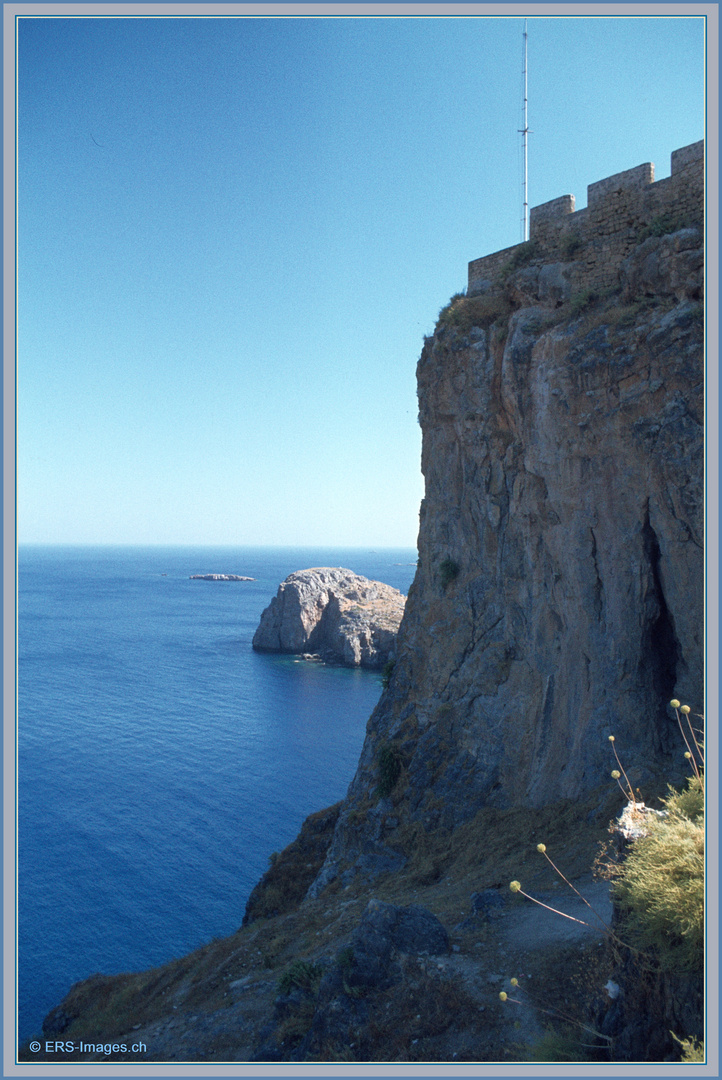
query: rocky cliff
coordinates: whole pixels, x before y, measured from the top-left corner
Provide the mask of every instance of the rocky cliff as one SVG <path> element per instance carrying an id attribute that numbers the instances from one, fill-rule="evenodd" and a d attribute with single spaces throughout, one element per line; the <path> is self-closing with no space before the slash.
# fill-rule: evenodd
<path id="1" fill-rule="evenodd" d="M 399 591 L 383 583 L 370 580 L 347 569 L 323 567 L 294 572 L 280 584 L 277 595 L 263 613 L 252 643 L 255 650 L 300 654 L 316 654 L 326 661 L 353 667 L 382 668 L 394 657 L 397 632 L 404 612 L 405 598 Z"/>
<path id="2" fill-rule="evenodd" d="M 537 211 L 531 242 L 471 263 L 469 296 L 456 296 L 443 311 L 417 365 L 426 491 L 420 514 L 419 563 L 398 634 L 393 672 L 369 723 L 358 769 L 344 802 L 312 816 L 254 889 L 240 931 L 152 972 L 84 980 L 45 1020 L 44 1037 L 83 1040 L 64 1060 L 133 1060 L 138 1039 L 146 1061 L 515 1061 L 542 1054 L 550 1015 L 585 1025 L 557 1060 L 680 1060 L 670 1027 L 682 1038 L 703 1034 L 701 982 L 673 991 L 668 982 L 627 974 L 582 900 L 570 894 L 541 853 L 548 849 L 597 912 L 609 920 L 609 881 L 591 880 L 590 870 L 610 820 L 626 802 L 612 778 L 611 734 L 631 783 L 649 800 L 682 776 L 685 746 L 667 702 L 673 697 L 703 706 L 703 410 L 704 354 L 701 146 L 677 150 L 670 179 L 654 185 L 647 166 L 591 186 L 587 209 L 573 214 L 567 197 Z M 310 652 L 321 617 L 303 616 L 302 586 L 288 579 L 264 619 L 264 646 Z M 508 888 L 514 878 L 547 906 L 531 905 Z M 21 1061 L 55 1060 L 51 1051 L 21 1050 Z M 102 1034 L 123 1044 L 109 1056 L 95 1044 Z M 647 1027 L 621 1004 L 642 1000 Z M 589 1018 L 607 1037 L 589 1039 Z M 330 599 L 337 582 L 320 583 Z"/>
<path id="3" fill-rule="evenodd" d="M 621 262 L 615 289 L 573 293 L 574 264 L 548 263 L 531 244 L 476 297 L 456 297 L 444 311 L 418 362 L 418 388 L 426 491 L 421 510 L 418 571 L 407 601 L 392 681 L 372 717 L 358 770 L 340 815 L 327 862 L 311 891 L 318 894 L 335 876 L 398 869 L 408 856 L 403 830 L 416 823 L 425 830 L 456 827 L 485 807 L 539 807 L 563 798 L 583 798 L 607 779 L 613 763 L 607 736 L 613 734 L 633 781 L 648 793 L 679 774 L 684 746 L 666 704 L 672 696 L 703 702 L 703 383 L 702 230 L 690 227 L 643 238 Z M 393 783 L 386 799 L 377 796 L 390 769 Z"/>

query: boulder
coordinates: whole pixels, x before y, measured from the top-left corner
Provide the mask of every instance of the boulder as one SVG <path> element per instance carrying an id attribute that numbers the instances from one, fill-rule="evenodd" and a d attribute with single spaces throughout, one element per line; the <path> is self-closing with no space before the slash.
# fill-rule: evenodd
<path id="1" fill-rule="evenodd" d="M 393 984 L 399 977 L 399 968 L 394 962 L 397 954 L 421 954 L 436 955 L 449 953 L 449 938 L 444 926 L 429 910 L 416 905 L 401 907 L 372 898 L 367 905 L 360 923 L 354 932 L 351 942 L 352 960 L 346 976 L 346 986 L 380 989 Z"/>
<path id="2" fill-rule="evenodd" d="M 352 667 L 381 668 L 395 656 L 396 637 L 407 599 L 397 590 L 383 583 L 365 578 L 348 569 L 323 567 L 297 571 L 282 582 L 276 595 L 263 613 L 252 643 L 255 650 L 303 655 L 318 654 L 326 661 Z"/>

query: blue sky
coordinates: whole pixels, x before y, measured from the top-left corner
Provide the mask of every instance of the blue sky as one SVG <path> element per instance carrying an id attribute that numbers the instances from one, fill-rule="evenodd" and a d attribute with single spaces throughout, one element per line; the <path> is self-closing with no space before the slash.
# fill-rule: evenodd
<path id="1" fill-rule="evenodd" d="M 18 530 L 20 542 L 414 546 L 423 491 L 415 382 L 415 361 L 442 305 L 466 284 L 466 262 L 520 240 L 522 18 L 394 18 L 20 18 L 18 41 Z M 701 18 L 531 17 L 529 23 L 529 205 L 572 193 L 585 206 L 587 184 L 651 159 L 658 178 L 668 175 L 670 151 L 704 137 L 704 24 Z"/>

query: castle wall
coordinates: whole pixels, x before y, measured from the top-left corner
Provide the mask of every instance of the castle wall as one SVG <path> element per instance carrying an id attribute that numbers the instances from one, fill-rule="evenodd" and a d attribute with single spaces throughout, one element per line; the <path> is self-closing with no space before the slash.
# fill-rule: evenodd
<path id="1" fill-rule="evenodd" d="M 646 163 L 591 184 L 587 187 L 587 207 L 576 212 L 574 195 L 566 195 L 530 209 L 530 240 L 469 262 L 467 295 L 477 295 L 488 290 L 499 273 L 516 261 L 574 263 L 574 283 L 578 289 L 605 289 L 617 286 L 620 264 L 639 242 L 643 230 L 660 218 L 669 216 L 679 226 L 704 223 L 704 142 L 700 141 L 672 152 L 670 177 L 654 182 L 654 164 Z"/>

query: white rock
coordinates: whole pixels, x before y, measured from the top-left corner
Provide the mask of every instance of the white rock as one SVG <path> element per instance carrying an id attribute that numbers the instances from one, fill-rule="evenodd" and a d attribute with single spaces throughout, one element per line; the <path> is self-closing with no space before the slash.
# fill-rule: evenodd
<path id="1" fill-rule="evenodd" d="M 323 659 L 349 666 L 381 668 L 395 655 L 396 636 L 404 611 L 406 598 L 397 590 L 383 583 L 367 579 L 345 568 L 310 568 L 291 574 L 280 586 L 277 594 L 263 613 L 253 640 L 253 649 L 296 654 L 318 654 Z"/>

